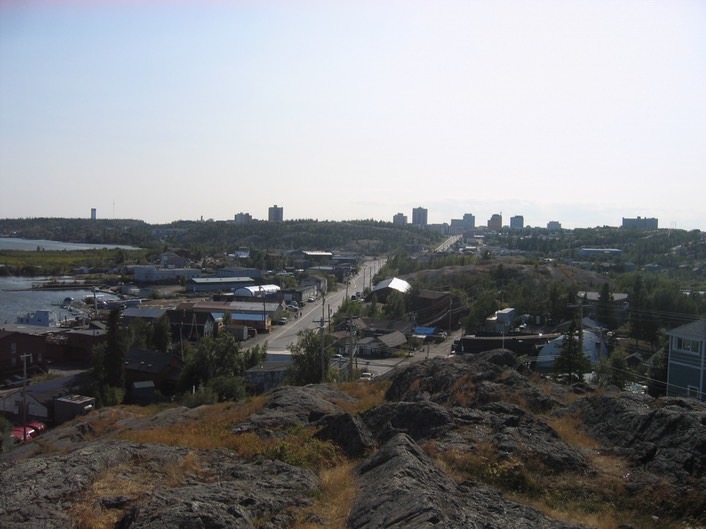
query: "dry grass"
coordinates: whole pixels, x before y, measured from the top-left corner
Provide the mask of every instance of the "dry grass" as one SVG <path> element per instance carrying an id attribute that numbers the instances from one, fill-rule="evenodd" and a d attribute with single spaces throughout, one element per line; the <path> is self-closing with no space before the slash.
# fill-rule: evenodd
<path id="1" fill-rule="evenodd" d="M 126 498 L 128 502 L 136 501 L 144 497 L 154 489 L 156 480 L 151 475 L 135 473 L 135 468 L 129 465 L 123 465 L 102 472 L 87 491 L 83 495 L 71 508 L 68 513 L 73 522 L 72 527 L 79 529 L 113 529 L 124 513 L 123 509 L 106 508 L 102 504 L 101 500 L 108 497 L 117 496 Z"/>
<path id="2" fill-rule="evenodd" d="M 533 508 L 556 520 L 602 529 L 617 529 L 622 525 L 651 529 L 678 529 L 703 527 L 675 521 L 682 512 L 684 517 L 698 517 L 698 507 L 706 502 L 706 495 L 702 492 L 691 499 L 672 497 L 674 487 L 664 483 L 652 490 L 643 490 L 638 493 L 628 491 L 626 485 L 630 479 L 629 463 L 622 458 L 602 453 L 597 442 L 586 433 L 578 415 L 550 419 L 551 425 L 565 442 L 580 450 L 588 457 L 590 470 L 555 473 L 548 470 L 538 461 L 519 456 L 500 454 L 491 442 L 482 442 L 467 450 L 440 450 L 436 442 L 426 443 L 423 447 L 438 467 L 457 483 L 470 479 L 498 489 L 510 500 Z M 690 510 L 682 508 L 688 503 Z"/>
<path id="3" fill-rule="evenodd" d="M 189 474 L 197 476 L 203 481 L 205 470 L 194 452 L 189 452 L 179 461 L 165 466 L 163 470 L 164 474 L 157 475 L 145 472 L 143 467 L 125 464 L 106 470 L 99 474 L 91 486 L 84 493 L 80 499 L 71 508 L 68 513 L 73 522 L 72 526 L 77 529 L 113 529 L 129 507 L 143 499 L 153 491 L 158 483 L 162 486 L 174 487 L 182 485 Z M 109 508 L 104 506 L 103 499 L 120 496 L 121 502 L 121 507 Z"/>
<path id="4" fill-rule="evenodd" d="M 276 459 L 293 465 L 312 469 L 329 468 L 340 462 L 340 455 L 332 443 L 319 440 L 313 436 L 315 430 L 311 428 L 293 428 L 288 430 L 286 436 L 262 438 L 254 430 L 240 433 L 232 431 L 234 426 L 261 409 L 267 401 L 265 397 L 260 396 L 238 403 L 226 403 L 204 406 L 197 417 L 174 424 L 141 430 L 130 430 L 119 433 L 117 437 L 135 442 L 186 447 L 199 450 L 222 448 L 232 450 L 247 459 L 258 454 L 269 459 Z"/>
<path id="5" fill-rule="evenodd" d="M 554 429 L 561 439 L 563 441 L 569 445 L 574 447 L 586 449 L 597 449 L 601 445 L 585 431 L 580 415 L 574 414 L 565 416 L 548 418 L 546 422 L 550 427 Z"/>
<path id="6" fill-rule="evenodd" d="M 166 478 L 165 485 L 172 487 L 183 485 L 189 475 L 204 477 L 206 469 L 199 460 L 198 455 L 194 452 L 189 452 L 185 457 L 178 462 L 169 464 L 165 466 L 164 471 Z"/>
<path id="7" fill-rule="evenodd" d="M 347 525 L 347 520 L 358 493 L 358 484 L 353 472 L 354 462 L 347 462 L 331 468 L 324 469 L 319 473 L 321 488 L 321 493 L 318 500 L 314 504 L 300 512 L 294 525 L 294 529 L 345 529 Z"/>
<path id="8" fill-rule="evenodd" d="M 470 374 L 465 374 L 465 375 L 455 380 L 451 388 L 451 395 L 449 399 L 449 406 L 453 406 L 470 407 L 476 399 L 476 385 L 470 378 Z"/>
<path id="9" fill-rule="evenodd" d="M 385 394 L 390 385 L 390 381 L 376 381 L 372 383 L 365 381 L 345 382 L 338 386 L 340 390 L 354 397 L 356 401 L 340 400 L 333 402 L 345 411 L 351 413 L 360 413 L 385 403 Z"/>
<path id="10" fill-rule="evenodd" d="M 243 455 L 251 455 L 257 452 L 256 446 L 259 441 L 255 434 L 244 434 L 236 435 L 229 430 L 232 426 L 243 421 L 252 414 L 262 409 L 267 401 L 265 397 L 260 396 L 236 403 L 223 403 L 203 407 L 198 417 L 167 426 L 162 426 L 149 429 L 124 431 L 120 433 L 117 437 L 133 441 L 152 444 L 165 444 L 175 446 L 182 446 L 197 449 L 228 448 L 237 450 L 242 447 Z"/>

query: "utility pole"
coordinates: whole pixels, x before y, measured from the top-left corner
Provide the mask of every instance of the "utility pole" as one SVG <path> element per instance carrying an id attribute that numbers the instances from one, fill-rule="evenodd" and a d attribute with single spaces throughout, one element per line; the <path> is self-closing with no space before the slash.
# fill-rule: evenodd
<path id="1" fill-rule="evenodd" d="M 22 412 L 23 434 L 23 442 L 27 442 L 27 407 L 26 394 L 27 372 L 27 358 L 31 358 L 31 354 L 24 354 L 19 357 L 23 360 L 23 379 L 22 402 Z"/>
<path id="2" fill-rule="evenodd" d="M 452 330 L 452 311 L 453 299 L 452 297 L 449 301 L 449 314 L 448 331 L 449 335 L 451 334 Z"/>
<path id="3" fill-rule="evenodd" d="M 325 294 L 322 300 L 322 314 L 320 322 L 321 361 L 321 381 L 322 383 L 326 382 L 327 362 L 325 351 L 325 326 L 328 322 L 325 318 L 325 309 L 326 305 L 325 300 Z"/>
<path id="4" fill-rule="evenodd" d="M 354 330 L 351 317 L 348 318 L 349 336 L 349 379 L 351 382 L 353 378 L 354 368 L 353 370 L 355 353 L 354 342 Z"/>

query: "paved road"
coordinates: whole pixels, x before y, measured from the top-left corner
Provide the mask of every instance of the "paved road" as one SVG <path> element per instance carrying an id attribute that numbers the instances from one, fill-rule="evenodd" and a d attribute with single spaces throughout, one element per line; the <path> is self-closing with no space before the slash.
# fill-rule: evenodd
<path id="1" fill-rule="evenodd" d="M 325 298 L 321 298 L 316 302 L 306 303 L 302 309 L 302 316 L 296 319 L 291 318 L 287 324 L 273 326 L 272 332 L 266 335 L 259 335 L 255 338 L 244 343 L 246 347 L 267 342 L 268 352 L 272 358 L 282 358 L 289 355 L 289 346 L 297 341 L 298 333 L 305 329 L 319 329 L 323 318 L 325 325 L 339 308 L 346 296 L 350 296 L 358 292 L 362 292 L 366 285 L 369 286 L 370 278 L 385 264 L 383 259 L 366 261 L 360 268 L 360 272 L 349 279 L 348 288 L 340 287 L 338 291 L 330 293 Z"/>

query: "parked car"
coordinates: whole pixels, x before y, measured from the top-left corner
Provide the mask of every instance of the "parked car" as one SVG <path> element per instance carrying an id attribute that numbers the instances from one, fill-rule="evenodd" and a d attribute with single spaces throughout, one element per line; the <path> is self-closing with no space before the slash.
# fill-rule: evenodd
<path id="1" fill-rule="evenodd" d="M 360 378 L 360 380 L 367 381 L 371 381 L 373 377 L 372 373 L 368 372 L 362 372 Z"/>
<path id="2" fill-rule="evenodd" d="M 27 427 L 30 427 L 35 430 L 35 434 L 38 435 L 46 431 L 47 429 L 47 425 L 39 421 L 31 421 L 27 422 Z"/>
<path id="3" fill-rule="evenodd" d="M 288 318 L 286 317 L 282 317 L 277 320 L 277 324 L 282 325 L 284 325 L 288 322 Z"/>
<path id="4" fill-rule="evenodd" d="M 36 432 L 33 428 L 29 427 L 16 426 L 11 429 L 11 437 L 17 442 L 28 442 L 32 440 L 36 436 Z"/>
<path id="5" fill-rule="evenodd" d="M 316 301 L 316 297 L 312 296 L 311 295 L 308 299 L 308 303 L 309 302 L 311 303 Z"/>

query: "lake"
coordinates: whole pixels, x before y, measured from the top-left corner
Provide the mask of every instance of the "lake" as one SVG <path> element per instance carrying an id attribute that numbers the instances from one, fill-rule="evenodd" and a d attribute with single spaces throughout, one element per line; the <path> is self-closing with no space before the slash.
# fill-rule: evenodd
<path id="1" fill-rule="evenodd" d="M 116 248 L 128 250 L 139 250 L 140 248 L 131 246 L 112 244 L 94 244 L 74 243 L 46 240 L 40 240 L 16 238 L 0 237 L 0 250 L 36 251 L 38 247 L 47 251 L 52 250 L 56 251 L 67 250 L 84 250 L 112 248 Z"/>
<path id="2" fill-rule="evenodd" d="M 77 316 L 77 312 L 71 312 L 61 306 L 64 299 L 71 296 L 78 303 L 87 296 L 93 296 L 93 290 L 85 288 L 80 288 L 61 290 L 22 290 L 29 289 L 35 284 L 50 280 L 64 280 L 69 281 L 73 278 L 21 277 L 0 277 L 0 325 L 6 323 L 14 324 L 18 315 L 30 313 L 39 310 L 49 310 L 53 312 L 57 320 L 73 319 Z M 101 298 L 107 301 L 120 299 L 116 295 L 101 294 Z"/>

